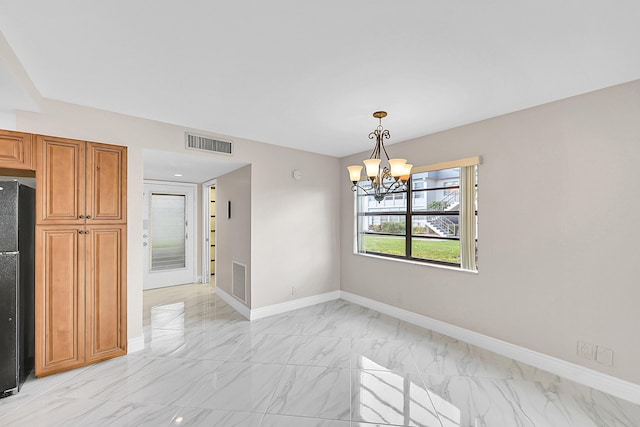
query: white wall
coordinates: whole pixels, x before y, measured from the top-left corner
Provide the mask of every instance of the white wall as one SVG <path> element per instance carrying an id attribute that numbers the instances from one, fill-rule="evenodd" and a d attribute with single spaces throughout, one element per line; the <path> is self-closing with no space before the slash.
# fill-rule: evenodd
<path id="1" fill-rule="evenodd" d="M 0 111 L 0 129 L 12 130 L 16 130 L 16 115 L 14 112 L 4 111 Z"/>
<path id="2" fill-rule="evenodd" d="M 339 289 L 340 256 L 339 251 L 339 159 L 232 137 L 236 144 L 232 161 L 251 163 L 252 250 L 252 308 L 255 308 Z M 23 131 L 128 146 L 128 328 L 129 340 L 142 335 L 142 236 L 143 148 L 184 153 L 184 133 L 188 128 L 52 101 L 43 101 L 40 112 L 17 112 L 17 127 Z M 305 172 L 303 179 L 297 182 L 290 176 L 295 167 Z M 297 285 L 297 295 L 291 295 L 291 283 Z"/>
<path id="3" fill-rule="evenodd" d="M 353 196 L 347 187 L 347 170 L 342 170 L 342 289 L 606 373 L 636 383 L 640 383 L 640 342 L 638 331 L 640 324 L 640 291 L 638 269 L 640 228 L 636 227 L 640 210 L 640 80 L 389 146 L 389 156 L 406 158 L 416 166 L 480 155 L 484 161 L 479 167 L 479 270 L 477 274 L 363 256 L 353 254 Z M 576 349 L 578 339 L 614 350 L 614 365 L 610 367 L 578 358 Z M 369 152 L 341 159 L 343 167 L 361 161 Z"/>
<path id="4" fill-rule="evenodd" d="M 233 296 L 232 287 L 232 265 L 234 261 L 246 266 L 245 278 L 247 283 L 246 306 L 251 309 L 251 267 L 252 263 L 251 246 L 252 229 L 251 224 L 252 213 L 251 202 L 251 166 L 249 165 L 219 177 L 216 181 L 216 228 L 218 255 L 216 262 L 216 285 L 228 294 Z M 231 218 L 228 218 L 228 204 L 231 200 Z"/>

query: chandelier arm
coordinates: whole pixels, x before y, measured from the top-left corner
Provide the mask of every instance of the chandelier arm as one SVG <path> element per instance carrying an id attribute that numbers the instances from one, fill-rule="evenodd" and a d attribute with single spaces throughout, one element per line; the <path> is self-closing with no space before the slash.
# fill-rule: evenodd
<path id="1" fill-rule="evenodd" d="M 379 142 L 382 147 L 382 148 L 387 159 L 387 161 L 389 160 L 389 156 L 384 145 L 384 143 L 383 139 L 385 138 L 389 139 L 390 138 L 390 134 L 388 130 L 384 130 L 380 135 L 379 138 Z"/>
<path id="2" fill-rule="evenodd" d="M 369 135 L 369 139 L 376 139 L 376 143 L 372 152 L 370 159 L 375 159 L 380 158 L 380 140 L 379 135 L 377 130 L 372 132 Z"/>

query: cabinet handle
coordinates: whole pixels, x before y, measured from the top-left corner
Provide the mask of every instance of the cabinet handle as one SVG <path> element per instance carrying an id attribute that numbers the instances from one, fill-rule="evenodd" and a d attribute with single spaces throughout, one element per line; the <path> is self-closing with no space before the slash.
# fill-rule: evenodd
<path id="1" fill-rule="evenodd" d="M 84 215 L 79 215 L 79 219 L 84 219 L 85 218 Z"/>
<path id="2" fill-rule="evenodd" d="M 87 215 L 86 218 L 87 219 L 91 219 L 91 215 Z"/>
<path id="3" fill-rule="evenodd" d="M 78 233 L 80 234 L 84 234 L 84 231 L 83 230 L 79 230 Z"/>

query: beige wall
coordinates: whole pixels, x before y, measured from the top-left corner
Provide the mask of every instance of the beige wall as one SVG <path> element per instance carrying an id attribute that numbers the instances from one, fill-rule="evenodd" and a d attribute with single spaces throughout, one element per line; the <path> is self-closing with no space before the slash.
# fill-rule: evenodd
<path id="1" fill-rule="evenodd" d="M 340 254 L 339 247 L 339 187 L 340 159 L 232 137 L 235 142 L 233 161 L 252 164 L 251 181 L 252 232 L 251 257 L 252 309 L 339 289 Z M 52 101 L 43 101 L 39 112 L 18 111 L 16 129 L 24 131 L 128 146 L 128 330 L 130 339 L 142 336 L 142 270 L 143 266 L 142 227 L 143 149 L 150 149 L 184 153 L 184 133 L 186 128 L 134 117 Z M 291 175 L 294 169 L 300 169 L 305 175 L 298 182 Z M 296 286 L 296 295 L 291 294 L 291 285 Z M 219 254 L 225 249 L 218 246 Z"/>
<path id="2" fill-rule="evenodd" d="M 390 146 L 388 150 L 392 157 L 406 157 L 412 164 L 421 165 L 479 155 L 484 161 L 479 167 L 479 270 L 477 274 L 356 255 L 352 251 L 353 221 L 353 196 L 347 187 L 347 170 L 342 170 L 342 289 L 603 372 L 640 384 L 640 341 L 638 331 L 640 324 L 640 290 L 638 272 L 640 229 L 635 226 L 640 210 L 640 80 L 630 83 L 567 99 Z M 610 367 L 578 358 L 576 350 L 578 339 L 614 350 L 614 365 Z M 361 160 L 366 153 L 342 159 L 343 167 Z"/>
<path id="3" fill-rule="evenodd" d="M 249 165 L 219 177 L 216 182 L 216 233 L 218 249 L 216 263 L 216 285 L 232 296 L 232 265 L 234 261 L 246 266 L 246 281 L 247 285 L 246 306 L 251 308 L 251 238 L 252 234 L 251 221 L 252 212 L 251 205 L 251 166 Z M 228 218 L 228 204 L 231 200 L 231 218 Z"/>
<path id="4" fill-rule="evenodd" d="M 252 156 L 266 161 L 252 162 L 252 309 L 263 307 L 291 300 L 320 294 L 340 289 L 340 255 L 339 192 L 341 181 L 340 161 L 336 158 L 262 144 L 255 144 L 252 148 Z M 300 170 L 303 175 L 299 181 L 293 178 L 293 170 Z"/>

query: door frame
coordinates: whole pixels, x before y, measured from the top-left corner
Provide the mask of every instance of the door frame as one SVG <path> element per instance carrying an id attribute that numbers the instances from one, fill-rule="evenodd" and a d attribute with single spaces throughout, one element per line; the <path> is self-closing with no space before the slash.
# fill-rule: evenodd
<path id="1" fill-rule="evenodd" d="M 211 279 L 210 269 L 211 253 L 210 234 L 211 230 L 210 223 L 210 187 L 217 185 L 216 179 L 213 179 L 202 183 L 202 213 L 203 235 L 204 237 L 202 243 L 202 283 L 210 283 Z M 215 250 L 217 253 L 217 242 L 214 242 L 215 246 Z M 216 235 L 216 241 L 217 239 L 217 233 Z"/>
<path id="2" fill-rule="evenodd" d="M 154 289 L 188 283 L 193 283 L 196 281 L 197 239 L 198 228 L 196 215 L 198 194 L 197 193 L 197 185 L 190 183 L 174 182 L 150 180 L 144 180 L 143 185 L 144 190 L 143 195 L 143 238 L 144 252 L 143 257 L 144 261 L 143 272 L 143 290 Z M 156 272 L 152 273 L 150 270 L 150 248 L 148 245 L 148 236 L 150 232 L 149 224 L 150 196 L 146 194 L 148 186 L 152 186 L 160 189 L 165 194 L 186 194 L 185 206 L 186 212 L 185 216 L 188 223 L 187 241 L 185 247 L 185 277 L 181 280 L 171 280 L 166 284 L 160 285 L 148 283 L 151 274 L 166 274 L 162 272 Z"/>

